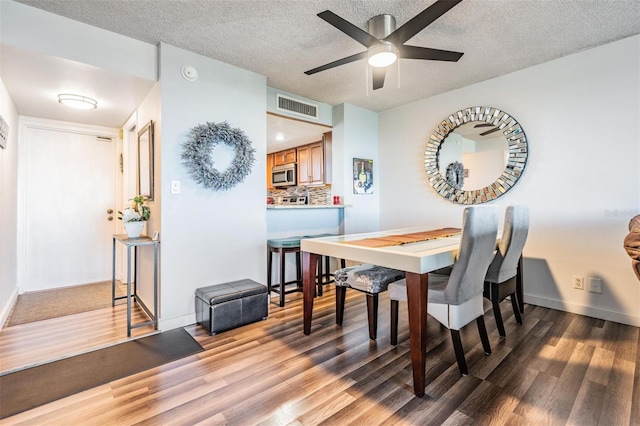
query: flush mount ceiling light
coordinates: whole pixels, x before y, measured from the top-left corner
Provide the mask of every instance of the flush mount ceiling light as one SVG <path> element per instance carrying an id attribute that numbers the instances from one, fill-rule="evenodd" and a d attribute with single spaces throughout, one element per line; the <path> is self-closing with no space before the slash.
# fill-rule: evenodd
<path id="1" fill-rule="evenodd" d="M 376 45 L 368 49 L 369 58 L 368 59 L 368 63 L 373 67 L 385 67 L 390 65 L 394 63 L 398 58 L 397 51 L 396 47 L 391 43 L 387 42 L 383 42 L 382 44 Z"/>
<path id="2" fill-rule="evenodd" d="M 59 94 L 58 99 L 59 103 L 78 109 L 88 110 L 97 108 L 97 101 L 91 98 L 79 95 L 69 94 Z"/>

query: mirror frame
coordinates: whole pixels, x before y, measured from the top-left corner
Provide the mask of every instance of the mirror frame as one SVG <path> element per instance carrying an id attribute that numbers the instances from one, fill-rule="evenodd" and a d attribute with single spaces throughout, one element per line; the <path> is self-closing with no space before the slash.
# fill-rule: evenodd
<path id="1" fill-rule="evenodd" d="M 426 145 L 424 159 L 426 174 L 431 185 L 440 196 L 454 203 L 463 204 L 478 204 L 488 202 L 501 196 L 515 185 L 523 173 L 528 157 L 528 145 L 525 133 L 517 120 L 505 112 L 492 107 L 482 106 L 476 106 L 457 111 L 441 122 L 430 137 Z M 509 148 L 508 161 L 503 171 L 492 184 L 483 188 L 469 191 L 453 187 L 440 172 L 439 157 L 440 149 L 447 136 L 460 126 L 472 122 L 492 124 L 503 133 L 507 140 Z"/>
<path id="2" fill-rule="evenodd" d="M 153 122 L 151 119 L 138 133 L 138 165 L 137 194 L 145 197 L 150 201 L 154 201 L 154 131 Z"/>

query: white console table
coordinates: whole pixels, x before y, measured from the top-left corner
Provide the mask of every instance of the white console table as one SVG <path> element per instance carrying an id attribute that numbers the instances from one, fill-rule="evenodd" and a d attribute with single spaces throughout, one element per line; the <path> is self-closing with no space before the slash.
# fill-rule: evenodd
<path id="1" fill-rule="evenodd" d="M 153 325 L 156 331 L 158 327 L 157 313 L 158 307 L 158 247 L 159 241 L 150 238 L 146 236 L 141 236 L 137 238 L 130 238 L 125 234 L 113 234 L 112 280 L 112 306 L 115 306 L 115 300 L 127 299 L 127 337 L 131 337 L 131 329 L 149 325 Z M 138 297 L 137 290 L 138 277 L 137 270 L 137 252 L 139 246 L 152 246 L 154 251 L 153 294 L 153 300 L 154 308 L 152 313 L 147 307 L 142 300 Z M 116 242 L 123 244 L 127 249 L 127 295 L 116 297 L 115 293 L 116 277 Z M 150 320 L 132 325 L 131 313 L 132 300 L 139 304 Z M 131 290 L 132 264 L 131 252 L 133 248 L 133 294 Z"/>

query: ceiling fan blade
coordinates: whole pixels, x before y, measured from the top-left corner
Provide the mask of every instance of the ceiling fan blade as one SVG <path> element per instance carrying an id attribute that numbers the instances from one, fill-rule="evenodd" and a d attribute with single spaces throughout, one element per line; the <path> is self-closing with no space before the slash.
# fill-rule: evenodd
<path id="1" fill-rule="evenodd" d="M 437 0 L 436 2 L 397 29 L 383 40 L 393 43 L 396 46 L 400 46 L 452 8 L 463 0 Z"/>
<path id="2" fill-rule="evenodd" d="M 383 87 L 386 73 L 386 67 L 373 67 L 373 75 L 372 79 L 373 85 L 373 90 L 375 90 L 379 89 Z"/>
<path id="3" fill-rule="evenodd" d="M 363 45 L 367 48 L 381 43 L 379 40 L 367 32 L 347 21 L 329 10 L 319 13 L 317 16 L 324 20 Z"/>
<path id="4" fill-rule="evenodd" d="M 430 48 L 403 45 L 399 47 L 399 54 L 401 58 L 446 61 L 457 62 L 462 57 L 464 53 Z"/>
<path id="5" fill-rule="evenodd" d="M 477 124 L 473 127 L 475 128 L 486 127 L 492 127 L 495 125 L 487 123 L 483 123 L 481 124 Z"/>
<path id="6" fill-rule="evenodd" d="M 346 57 L 341 59 L 321 66 L 304 72 L 305 74 L 310 75 L 342 65 L 361 59 L 367 58 L 369 52 L 365 51 L 357 54 Z"/>

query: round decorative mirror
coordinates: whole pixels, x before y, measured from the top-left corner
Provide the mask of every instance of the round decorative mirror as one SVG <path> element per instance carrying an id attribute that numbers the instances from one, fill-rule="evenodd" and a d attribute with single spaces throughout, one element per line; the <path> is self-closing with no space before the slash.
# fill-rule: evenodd
<path id="1" fill-rule="evenodd" d="M 458 111 L 442 121 L 430 137 L 425 148 L 425 170 L 430 183 L 437 193 L 452 202 L 462 204 L 479 204 L 493 200 L 504 194 L 516 184 L 525 167 L 528 154 L 528 147 L 525 134 L 519 123 L 511 116 L 503 111 L 491 107 L 479 106 Z"/>

